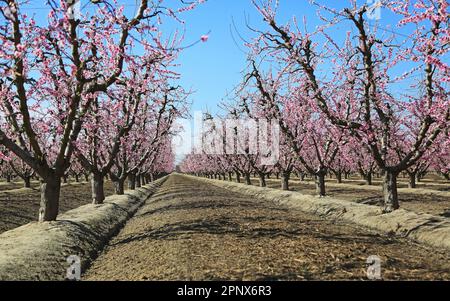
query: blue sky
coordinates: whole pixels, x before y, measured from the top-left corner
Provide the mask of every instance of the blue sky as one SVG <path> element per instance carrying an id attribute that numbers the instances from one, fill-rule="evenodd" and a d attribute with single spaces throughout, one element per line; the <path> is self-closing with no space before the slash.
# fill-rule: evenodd
<path id="1" fill-rule="evenodd" d="M 203 4 L 198 6 L 195 10 L 182 14 L 181 18 L 186 22 L 185 29 L 185 45 L 189 45 L 199 39 L 203 35 L 210 32 L 210 37 L 208 43 L 200 43 L 183 51 L 178 62 L 180 66 L 177 70 L 182 76 L 181 84 L 186 88 L 192 88 L 195 92 L 190 99 L 192 103 L 192 112 L 207 109 L 212 113 L 218 112 L 217 104 L 243 79 L 241 73 L 246 66 L 246 57 L 244 43 L 239 37 L 240 35 L 249 40 L 255 34 L 247 29 L 247 23 L 256 28 L 265 28 L 261 15 L 255 9 L 251 0 L 208 0 Z M 321 23 L 316 16 L 316 8 L 310 4 L 308 0 L 280 0 L 278 15 L 278 21 L 284 23 L 296 16 L 300 23 L 305 15 L 307 19 L 309 29 L 312 30 Z M 45 22 L 48 11 L 43 0 L 31 0 L 26 9 L 28 14 L 35 15 L 38 21 Z M 383 10 L 380 23 L 381 28 L 392 28 L 396 21 L 387 11 Z M 321 0 L 320 2 L 334 8 L 342 8 L 350 4 L 349 0 Z M 132 14 L 136 8 L 136 0 L 117 0 L 119 4 L 126 5 L 126 13 Z M 182 29 L 179 23 L 166 22 L 163 26 L 167 35 L 172 34 L 175 28 Z M 345 33 L 349 28 L 337 27 L 330 32 L 336 37 L 345 37 Z M 166 6 L 177 7 L 179 0 L 166 0 Z M 85 9 L 89 9 L 88 0 L 81 0 L 81 6 Z M 358 0 L 359 4 L 369 3 L 376 0 Z"/>
<path id="2" fill-rule="evenodd" d="M 184 17 L 187 24 L 187 42 L 211 30 L 209 42 L 198 44 L 182 53 L 180 60 L 181 64 L 180 72 L 183 77 L 182 83 L 187 87 L 193 87 L 196 92 L 192 98 L 194 102 L 193 110 L 202 110 L 207 109 L 212 112 L 217 111 L 217 105 L 235 85 L 239 83 L 242 77 L 241 73 L 246 65 L 246 57 L 244 43 L 239 35 L 249 39 L 252 35 L 246 27 L 247 20 L 252 26 L 262 26 L 262 18 L 255 10 L 250 0 L 210 0 Z M 296 11 L 311 13 L 306 11 L 308 3 L 302 0 L 286 0 L 284 6 Z"/>
<path id="3" fill-rule="evenodd" d="M 218 112 L 217 105 L 235 85 L 241 81 L 242 77 L 241 73 L 246 65 L 245 61 L 246 57 L 244 43 L 239 37 L 238 33 L 247 39 L 255 35 L 247 29 L 246 22 L 257 28 L 265 28 L 260 15 L 254 7 L 251 0 L 209 0 L 205 3 L 182 17 L 186 22 L 186 44 L 190 43 L 211 30 L 209 41 L 187 49 L 181 54 L 180 60 L 181 66 L 179 70 L 183 77 L 182 84 L 187 88 L 191 87 L 197 92 L 190 98 L 193 102 L 192 111 L 208 109 L 212 113 Z M 295 15 L 300 22 L 306 16 L 309 28 L 313 30 L 317 25 L 321 24 L 316 15 L 316 8 L 311 5 L 308 0 L 280 0 L 278 19 L 282 22 L 286 22 Z M 395 27 L 396 19 L 386 11 L 382 10 L 381 15 L 380 26 L 386 30 L 391 28 L 397 32 L 402 32 Z M 332 7 L 343 7 L 350 1 L 337 0 L 321 1 Z M 349 28 L 338 27 L 334 29 L 334 33 L 345 38 L 345 33 Z M 362 4 L 367 1 L 358 1 Z"/>
<path id="4" fill-rule="evenodd" d="M 187 27 L 187 42 L 211 30 L 209 42 L 202 44 L 198 44 L 194 47 L 187 49 L 181 56 L 180 61 L 182 65 L 179 70 L 183 77 L 182 83 L 186 87 L 193 87 L 196 92 L 193 96 L 193 111 L 207 109 L 214 114 L 218 110 L 217 105 L 242 79 L 242 72 L 246 65 L 246 57 L 244 43 L 240 36 L 249 40 L 254 34 L 247 29 L 247 21 L 251 26 L 258 27 L 263 26 L 262 17 L 255 9 L 251 0 L 208 0 L 207 2 L 185 16 Z M 286 20 L 294 14 L 299 16 L 305 14 L 312 18 L 315 14 L 307 0 L 281 0 L 280 18 Z"/>

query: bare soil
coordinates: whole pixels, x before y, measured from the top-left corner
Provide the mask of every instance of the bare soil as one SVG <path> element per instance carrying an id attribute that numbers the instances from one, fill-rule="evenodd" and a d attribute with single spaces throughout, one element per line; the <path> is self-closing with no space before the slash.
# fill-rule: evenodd
<path id="1" fill-rule="evenodd" d="M 27 189 L 22 187 L 20 182 L 16 183 L 2 183 L 0 194 L 0 233 L 4 232 L 23 225 L 38 219 L 38 212 L 40 204 L 40 192 L 36 183 L 32 183 L 32 188 Z M 60 209 L 60 213 L 91 203 L 91 188 L 89 183 L 73 183 L 68 185 L 64 184 L 61 190 Z M 113 185 L 107 181 L 105 183 L 105 194 L 110 195 L 114 193 Z M 3 189 L 6 186 L 9 190 Z"/>
<path id="2" fill-rule="evenodd" d="M 450 183 L 443 181 L 427 179 L 418 185 L 418 189 L 407 189 L 407 185 L 404 181 L 399 181 L 399 199 L 401 208 L 420 213 L 425 213 L 450 218 L 450 192 L 446 192 L 450 187 Z M 326 188 L 327 196 L 343 200 L 373 205 L 382 205 L 383 199 L 381 182 L 375 181 L 373 186 L 366 186 L 363 181 L 354 180 L 344 181 L 344 185 L 336 183 L 334 180 L 327 180 Z M 293 178 L 290 182 L 290 190 L 299 192 L 309 195 L 316 195 L 315 185 L 313 181 L 309 180 L 302 182 Z M 267 186 L 271 188 L 281 189 L 281 180 L 272 178 L 267 180 Z M 252 179 L 252 185 L 259 185 L 258 179 Z"/>
<path id="3" fill-rule="evenodd" d="M 268 202 L 265 202 L 178 175 L 173 175 L 146 203 L 111 242 L 83 276 L 83 280 L 339 280 L 353 280 L 366 279 L 366 259 L 374 254 L 381 258 L 383 280 L 407 280 L 416 279 L 427 280 L 450 279 L 450 253 L 426 247 L 407 240 L 381 235 L 349 224 L 327 220 Z"/>
<path id="4" fill-rule="evenodd" d="M 4 191 L 11 190 L 19 189 L 24 187 L 24 185 L 23 181 L 17 180 L 9 182 L 4 181 L 0 182 L 0 191 Z M 31 184 L 32 187 L 37 189 L 39 187 L 39 183 L 36 181 L 32 181 Z"/>

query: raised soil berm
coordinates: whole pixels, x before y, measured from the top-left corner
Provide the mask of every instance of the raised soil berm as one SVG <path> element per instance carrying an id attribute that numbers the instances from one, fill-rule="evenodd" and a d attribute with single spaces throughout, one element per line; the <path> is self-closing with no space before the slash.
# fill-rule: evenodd
<path id="1" fill-rule="evenodd" d="M 412 239 L 420 243 L 424 243 L 433 246 L 450 250 L 450 219 L 443 217 L 439 217 L 428 214 L 422 214 L 400 209 L 388 214 L 384 214 L 379 207 L 368 205 L 355 203 L 327 197 L 323 198 L 308 195 L 304 195 L 298 192 L 284 191 L 268 188 L 263 188 L 230 182 L 203 178 L 196 178 L 208 183 L 233 191 L 267 201 L 272 201 L 281 204 L 326 218 L 346 221 L 385 233 Z"/>
<path id="2" fill-rule="evenodd" d="M 86 205 L 67 212 L 59 216 L 57 221 L 40 223 L 34 222 L 0 234 L 0 280 L 65 280 L 70 265 L 67 261 L 68 257 L 72 255 L 78 256 L 81 261 L 81 271 L 82 273 L 98 255 L 105 245 L 123 226 L 136 212 L 151 195 L 163 184 L 166 177 L 133 191 L 128 191 L 122 196 L 113 196 L 107 197 L 103 205 Z"/>

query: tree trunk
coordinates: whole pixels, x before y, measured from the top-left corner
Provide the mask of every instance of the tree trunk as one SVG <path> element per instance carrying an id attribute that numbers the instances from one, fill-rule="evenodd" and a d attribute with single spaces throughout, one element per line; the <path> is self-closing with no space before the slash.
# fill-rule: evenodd
<path id="1" fill-rule="evenodd" d="M 399 209 L 399 205 L 397 187 L 397 176 L 399 175 L 390 171 L 386 171 L 384 178 L 383 188 L 384 200 L 384 212 L 388 213 L 393 211 Z"/>
<path id="2" fill-rule="evenodd" d="M 236 172 L 236 181 L 237 183 L 241 183 L 241 174 L 238 172 Z"/>
<path id="3" fill-rule="evenodd" d="M 265 176 L 266 175 L 262 173 L 258 175 L 259 179 L 259 183 L 260 187 L 267 187 Z"/>
<path id="4" fill-rule="evenodd" d="M 417 173 L 416 178 L 416 182 L 418 183 L 422 182 L 422 178 L 426 176 L 423 174 Z"/>
<path id="5" fill-rule="evenodd" d="M 232 182 L 233 178 L 232 177 L 232 172 L 229 172 L 228 175 L 228 181 L 231 182 Z"/>
<path id="6" fill-rule="evenodd" d="M 131 190 L 135 190 L 136 188 L 136 175 L 134 174 L 129 174 L 128 179 L 128 188 Z"/>
<path id="7" fill-rule="evenodd" d="M 115 194 L 118 195 L 124 195 L 124 185 L 125 179 L 118 179 L 118 180 L 114 182 Z"/>
<path id="8" fill-rule="evenodd" d="M 89 175 L 88 174 L 84 174 L 85 180 L 87 182 L 89 182 Z"/>
<path id="9" fill-rule="evenodd" d="M 31 188 L 31 178 L 30 176 L 26 176 L 23 178 L 24 182 L 24 188 Z"/>
<path id="10" fill-rule="evenodd" d="M 249 173 L 245 173 L 245 181 L 246 185 L 252 185 L 251 180 L 251 174 Z"/>
<path id="11" fill-rule="evenodd" d="M 416 179 L 417 174 L 415 173 L 408 173 L 409 177 L 409 183 L 408 187 L 414 189 L 416 188 L 416 181 L 417 177 Z"/>
<path id="12" fill-rule="evenodd" d="M 366 186 L 367 185 L 369 186 L 372 185 L 372 173 L 370 172 L 368 172 L 365 177 Z"/>
<path id="13" fill-rule="evenodd" d="M 104 177 L 102 174 L 98 173 L 93 173 L 92 175 L 91 184 L 92 194 L 93 204 L 103 204 L 104 200 L 105 200 L 104 189 Z"/>
<path id="14" fill-rule="evenodd" d="M 66 184 L 67 184 L 67 181 L 68 177 L 67 176 L 63 176 L 63 183 Z"/>
<path id="15" fill-rule="evenodd" d="M 79 175 L 75 174 L 75 179 L 76 183 L 79 183 L 80 182 L 79 177 Z"/>
<path id="16" fill-rule="evenodd" d="M 61 183 L 61 179 L 58 177 L 50 177 L 46 179 L 46 182 L 41 182 L 41 197 L 39 213 L 39 222 L 54 221 L 56 220 L 59 210 L 59 202 Z"/>
<path id="17" fill-rule="evenodd" d="M 290 177 L 290 173 L 286 172 L 285 171 L 282 175 L 281 184 L 282 184 L 281 186 L 282 190 L 288 191 L 289 189 L 289 183 Z"/>
<path id="18" fill-rule="evenodd" d="M 137 174 L 135 179 L 137 180 L 135 180 L 136 184 L 136 188 L 138 188 L 142 187 L 142 179 L 141 174 Z"/>
<path id="19" fill-rule="evenodd" d="M 301 172 L 303 173 L 300 173 L 300 180 L 301 182 L 305 181 L 305 173 Z"/>
<path id="20" fill-rule="evenodd" d="M 276 175 L 276 179 L 280 179 L 280 173 L 277 172 Z"/>
<path id="21" fill-rule="evenodd" d="M 326 196 L 325 182 L 325 178 L 326 172 L 318 172 L 316 175 L 316 191 L 318 195 L 322 197 Z"/>
<path id="22" fill-rule="evenodd" d="M 336 178 L 336 182 L 339 184 L 342 184 L 343 180 L 342 182 L 342 172 L 339 171 L 335 173 Z"/>
<path id="23" fill-rule="evenodd" d="M 9 183 L 13 180 L 12 179 L 11 175 L 6 175 L 6 179 L 7 183 Z"/>

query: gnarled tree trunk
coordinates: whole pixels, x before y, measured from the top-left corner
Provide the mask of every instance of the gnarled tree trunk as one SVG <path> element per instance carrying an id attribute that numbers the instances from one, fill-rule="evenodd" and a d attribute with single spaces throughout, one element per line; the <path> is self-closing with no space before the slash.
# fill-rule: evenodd
<path id="1" fill-rule="evenodd" d="M 259 179 L 259 183 L 260 187 L 267 187 L 265 176 L 265 174 L 263 173 L 259 173 L 258 175 Z"/>
<path id="2" fill-rule="evenodd" d="M 105 176 L 100 173 L 92 173 L 91 185 L 92 189 L 92 194 L 93 204 L 103 204 L 104 200 L 105 200 L 104 187 L 104 177 Z"/>
<path id="3" fill-rule="evenodd" d="M 23 178 L 24 184 L 24 188 L 31 188 L 31 176 L 24 176 Z"/>
<path id="4" fill-rule="evenodd" d="M 409 182 L 408 187 L 414 189 L 416 188 L 417 173 L 408 173 L 409 178 Z"/>
<path id="5" fill-rule="evenodd" d="M 118 180 L 114 181 L 115 194 L 118 195 L 124 195 L 124 190 L 125 179 L 116 179 Z"/>
<path id="6" fill-rule="evenodd" d="M 299 178 L 302 183 L 303 181 L 304 183 L 305 179 L 306 174 L 302 172 L 299 174 Z"/>
<path id="7" fill-rule="evenodd" d="M 338 184 L 342 184 L 343 182 L 342 176 L 342 172 L 339 171 L 335 172 L 336 180 L 336 181 Z"/>
<path id="8" fill-rule="evenodd" d="M 237 183 L 241 183 L 241 174 L 238 172 L 236 172 L 236 181 Z"/>
<path id="9" fill-rule="evenodd" d="M 54 221 L 56 220 L 59 210 L 59 200 L 61 184 L 61 181 L 59 177 L 55 177 L 50 177 L 44 180 L 46 181 L 41 183 L 41 197 L 39 213 L 39 222 Z"/>
<path id="10" fill-rule="evenodd" d="M 138 188 L 142 187 L 142 178 L 141 174 L 137 174 L 139 175 L 136 175 L 136 187 Z"/>
<path id="11" fill-rule="evenodd" d="M 372 186 L 372 174 L 373 173 L 369 172 L 365 175 L 365 179 L 366 185 L 370 186 L 371 184 Z"/>
<path id="12" fill-rule="evenodd" d="M 252 184 L 251 181 L 251 174 L 249 173 L 245 173 L 245 181 L 246 185 L 250 185 Z"/>
<path id="13" fill-rule="evenodd" d="M 316 174 L 316 191 L 318 195 L 322 197 L 326 196 L 325 181 L 326 171 L 324 170 L 319 170 Z"/>
<path id="14" fill-rule="evenodd" d="M 290 174 L 289 172 L 284 172 L 282 173 L 281 186 L 282 190 L 288 191 L 289 190 L 289 186 Z"/>
<path id="15" fill-rule="evenodd" d="M 136 188 L 136 175 L 133 173 L 128 175 L 128 188 L 131 190 L 135 190 Z"/>
<path id="16" fill-rule="evenodd" d="M 390 171 L 386 171 L 384 177 L 383 189 L 384 201 L 384 212 L 391 212 L 395 210 L 399 209 L 399 205 L 397 187 L 397 180 L 398 174 L 394 172 Z"/>

